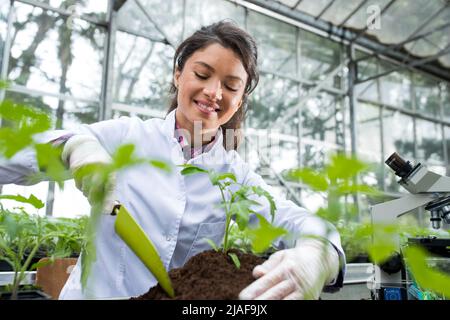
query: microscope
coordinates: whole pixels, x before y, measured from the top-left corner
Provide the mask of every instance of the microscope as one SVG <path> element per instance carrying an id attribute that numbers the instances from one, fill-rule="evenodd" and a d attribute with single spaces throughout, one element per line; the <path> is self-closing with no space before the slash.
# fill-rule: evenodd
<path id="1" fill-rule="evenodd" d="M 372 223 L 376 225 L 394 225 L 397 218 L 413 210 L 421 207 L 430 212 L 430 219 L 432 228 L 437 229 L 450 224 L 450 177 L 440 175 L 430 171 L 423 165 L 419 163 L 415 165 L 401 158 L 395 151 L 385 162 L 400 179 L 398 183 L 410 193 L 400 198 L 375 205 L 370 208 Z M 396 252 L 386 263 L 374 266 L 374 283 L 372 287 L 372 295 L 375 299 L 384 300 L 406 300 L 411 297 L 408 286 L 408 276 L 403 265 L 403 260 L 400 253 Z M 439 239 L 431 237 L 427 238 L 408 238 L 408 244 L 421 245 L 431 252 L 442 254 L 449 258 L 450 239 Z M 377 235 L 374 231 L 373 242 L 377 242 Z M 400 249 L 399 237 L 397 237 L 398 247 Z"/>

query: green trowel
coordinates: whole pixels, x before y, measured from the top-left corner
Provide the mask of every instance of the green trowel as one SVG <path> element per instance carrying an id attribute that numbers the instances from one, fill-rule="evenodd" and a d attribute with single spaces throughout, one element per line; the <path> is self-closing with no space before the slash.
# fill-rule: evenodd
<path id="1" fill-rule="evenodd" d="M 173 298 L 175 295 L 169 276 L 160 258 L 155 246 L 136 221 L 126 209 L 124 206 L 119 204 L 114 207 L 113 214 L 118 216 L 115 222 L 115 229 L 117 233 L 140 259 L 151 272 L 168 295 Z"/>

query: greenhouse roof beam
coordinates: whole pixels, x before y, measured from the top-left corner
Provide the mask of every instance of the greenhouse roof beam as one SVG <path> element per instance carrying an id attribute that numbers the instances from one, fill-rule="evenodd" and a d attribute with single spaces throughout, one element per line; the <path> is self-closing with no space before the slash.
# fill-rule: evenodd
<path id="1" fill-rule="evenodd" d="M 450 22 L 443 24 L 432 29 L 424 33 L 417 34 L 423 29 L 438 16 L 443 13 L 445 8 L 449 6 L 449 4 L 446 4 L 431 16 L 421 25 L 413 31 L 409 37 L 405 40 L 395 44 L 386 46 L 386 50 L 389 49 L 391 50 L 400 48 L 404 46 L 405 44 L 422 39 L 434 33 L 442 30 L 450 26 Z M 384 52 L 379 52 L 377 53 L 373 53 L 355 60 L 357 62 L 363 61 L 382 53 Z"/>
<path id="2" fill-rule="evenodd" d="M 228 0 L 232 2 L 244 4 L 247 3 L 274 13 L 295 21 L 301 24 L 311 27 L 319 34 L 326 33 L 332 39 L 342 42 L 347 45 L 353 43 L 374 53 L 380 55 L 398 62 L 413 65 L 417 59 L 411 57 L 402 51 L 391 49 L 386 45 L 367 37 L 363 36 L 364 30 L 358 33 L 348 29 L 339 27 L 320 19 L 316 19 L 312 16 L 297 10 L 292 10 L 280 3 L 274 1 L 252 0 Z M 450 72 L 441 66 L 427 63 L 416 63 L 416 68 L 423 71 L 445 80 L 450 81 Z M 386 11 L 395 0 L 391 0 L 381 11 L 381 14 Z M 270 13 L 265 12 L 264 14 L 270 15 Z"/>
<path id="3" fill-rule="evenodd" d="M 412 68 L 414 67 L 418 67 L 424 64 L 435 60 L 441 56 L 445 55 L 449 53 L 450 53 L 450 43 L 437 53 L 431 56 L 428 56 L 424 58 L 417 60 L 415 60 L 406 64 L 402 64 L 392 69 L 370 77 L 362 79 L 363 80 L 357 80 L 356 83 L 358 84 L 372 80 L 376 79 L 377 78 L 385 76 L 391 73 L 406 67 Z"/>
<path id="4" fill-rule="evenodd" d="M 441 31 L 449 27 L 450 27 L 450 22 L 448 22 L 437 27 L 424 33 L 419 34 L 419 35 L 412 34 L 412 37 L 409 38 L 397 44 L 391 45 L 392 46 L 387 46 L 387 49 L 396 49 L 401 47 L 408 43 L 422 39 L 436 32 Z M 366 60 L 377 55 L 383 54 L 383 52 L 375 52 L 373 53 L 368 55 L 357 59 L 354 61 L 358 62 Z"/>

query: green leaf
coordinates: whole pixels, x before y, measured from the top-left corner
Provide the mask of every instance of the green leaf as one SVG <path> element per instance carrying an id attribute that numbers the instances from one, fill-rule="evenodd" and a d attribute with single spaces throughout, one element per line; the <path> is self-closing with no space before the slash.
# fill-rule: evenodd
<path id="1" fill-rule="evenodd" d="M 36 209 L 40 209 L 44 207 L 44 203 L 32 194 L 27 198 L 26 198 L 20 195 L 0 195 L 0 199 L 3 199 L 14 200 L 18 202 L 30 204 L 36 208 Z"/>
<path id="2" fill-rule="evenodd" d="M 0 151 L 6 158 L 10 158 L 19 151 L 33 144 L 33 135 L 50 129 L 52 123 L 50 115 L 37 108 L 17 104 L 9 100 L 0 101 L 0 116 L 4 122 L 2 128 L 0 128 Z"/>
<path id="3" fill-rule="evenodd" d="M 170 173 L 172 170 L 171 166 L 167 163 L 163 161 L 157 160 L 150 160 L 149 163 L 156 168 L 160 169 L 167 172 L 168 173 Z"/>
<path id="4" fill-rule="evenodd" d="M 326 191 L 328 188 L 328 182 L 326 178 L 323 174 L 316 172 L 309 168 L 303 168 L 301 169 L 292 169 L 287 172 L 287 179 L 294 181 L 300 181 L 306 184 L 316 191 Z"/>
<path id="5" fill-rule="evenodd" d="M 10 86 L 10 82 L 6 80 L 0 80 L 0 89 L 6 89 Z"/>
<path id="6" fill-rule="evenodd" d="M 187 164 L 183 165 L 179 165 L 182 167 L 184 167 L 184 168 L 181 172 L 182 175 L 190 175 L 200 173 L 208 173 L 208 171 L 199 167 L 193 165 Z"/>
<path id="7" fill-rule="evenodd" d="M 219 250 L 219 249 L 217 245 L 216 246 L 215 242 L 210 239 L 206 238 L 204 239 L 217 253 Z"/>
<path id="8" fill-rule="evenodd" d="M 132 165 L 140 163 L 141 161 L 139 160 L 133 155 L 135 148 L 134 144 L 124 144 L 117 148 L 117 149 L 112 156 L 113 160 L 113 165 L 116 170 L 119 170 L 123 168 L 128 167 Z"/>
<path id="9" fill-rule="evenodd" d="M 61 149 L 53 147 L 51 144 L 36 144 L 35 146 L 37 159 L 40 170 L 45 172 L 46 176 L 51 180 L 57 182 L 57 183 L 61 189 L 64 185 L 64 181 L 70 178 L 70 173 L 65 167 L 61 159 Z"/>
<path id="10" fill-rule="evenodd" d="M 274 226 L 269 223 L 261 214 L 257 214 L 259 221 L 259 227 L 255 228 L 248 229 L 248 234 L 251 239 L 252 243 L 252 250 L 256 253 L 261 253 L 268 249 L 271 245 L 274 240 L 281 236 L 287 234 L 287 230 L 283 228 Z"/>
<path id="11" fill-rule="evenodd" d="M 446 297 L 450 297 L 450 276 L 440 271 L 435 270 L 427 265 L 427 255 L 425 251 L 421 248 L 416 246 L 406 247 L 403 251 L 404 257 L 413 277 L 419 286 L 423 289 L 429 290 L 435 293 L 440 294 Z"/>
<path id="12" fill-rule="evenodd" d="M 368 165 L 361 161 L 353 157 L 349 157 L 344 154 L 334 154 L 331 159 L 331 163 L 327 166 L 325 170 L 330 180 L 345 179 L 350 179 L 356 177 L 360 173 L 367 169 Z"/>
<path id="13" fill-rule="evenodd" d="M 399 250 L 398 245 L 397 235 L 399 234 L 399 230 L 398 226 L 394 225 L 373 225 L 368 229 L 372 231 L 373 236 L 376 241 L 374 241 L 368 244 L 368 252 L 371 259 L 374 263 L 381 264 L 387 260 L 391 255 Z"/>
<path id="14" fill-rule="evenodd" d="M 231 204 L 230 209 L 230 213 L 235 216 L 236 222 L 239 227 L 240 231 L 246 228 L 247 227 L 250 216 L 250 215 L 253 211 L 249 208 L 254 205 L 259 205 L 259 203 L 255 201 L 251 200 L 241 200 L 235 202 Z"/>
<path id="15" fill-rule="evenodd" d="M 237 269 L 240 269 L 240 263 L 239 259 L 235 253 L 228 252 L 228 254 L 232 260 L 235 265 Z"/>
<path id="16" fill-rule="evenodd" d="M 237 180 L 234 174 L 230 173 L 216 173 L 211 171 L 209 174 L 210 179 L 212 184 L 214 185 L 218 185 L 219 183 L 219 182 L 229 179 L 235 182 L 235 184 Z"/>
<path id="17" fill-rule="evenodd" d="M 252 189 L 254 193 L 260 196 L 264 196 L 268 201 L 270 205 L 270 209 L 271 219 L 273 223 L 276 209 L 276 205 L 274 200 L 271 194 L 262 188 L 258 186 L 252 186 Z"/>
<path id="18" fill-rule="evenodd" d="M 354 184 L 350 185 L 342 184 L 337 187 L 336 191 L 341 195 L 346 195 L 360 193 L 370 195 L 378 195 L 381 193 L 376 189 L 367 185 Z"/>

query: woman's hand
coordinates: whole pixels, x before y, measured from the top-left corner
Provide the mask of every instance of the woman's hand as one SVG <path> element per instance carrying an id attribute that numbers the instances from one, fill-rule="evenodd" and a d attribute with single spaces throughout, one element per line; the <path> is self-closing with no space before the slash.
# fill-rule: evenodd
<path id="1" fill-rule="evenodd" d="M 336 249 L 329 243 L 311 238 L 298 241 L 295 248 L 282 250 L 275 253 L 264 263 L 254 268 L 253 273 L 254 277 L 259 278 L 246 288 L 240 293 L 239 298 L 246 300 L 252 299 L 275 300 L 282 300 L 318 299 L 324 286 L 336 278 L 339 270 L 339 258 Z"/>
<path id="2" fill-rule="evenodd" d="M 94 137 L 87 135 L 74 135 L 65 143 L 61 157 L 63 162 L 68 166 L 75 180 L 76 186 L 87 198 L 91 206 L 97 205 L 103 201 L 102 209 L 102 213 L 107 214 L 111 214 L 113 208 L 115 203 L 115 196 L 116 178 L 114 173 L 106 177 L 102 174 L 101 170 L 89 170 L 85 173 L 82 169 L 92 165 L 100 169 L 103 166 L 108 166 L 112 161 L 111 157 L 98 141 Z"/>

